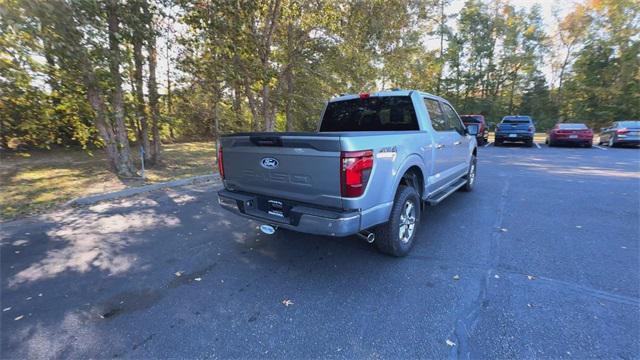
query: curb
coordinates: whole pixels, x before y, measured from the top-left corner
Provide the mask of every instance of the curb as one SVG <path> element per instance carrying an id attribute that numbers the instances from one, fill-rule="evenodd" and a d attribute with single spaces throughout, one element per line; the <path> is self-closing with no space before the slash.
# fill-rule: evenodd
<path id="1" fill-rule="evenodd" d="M 110 200 L 127 197 L 164 188 L 168 188 L 189 185 L 207 183 L 220 180 L 219 174 L 210 174 L 175 180 L 167 182 L 158 183 L 137 187 L 130 188 L 114 192 L 101 194 L 78 198 L 69 201 L 64 205 L 68 206 L 91 205 L 101 201 Z"/>

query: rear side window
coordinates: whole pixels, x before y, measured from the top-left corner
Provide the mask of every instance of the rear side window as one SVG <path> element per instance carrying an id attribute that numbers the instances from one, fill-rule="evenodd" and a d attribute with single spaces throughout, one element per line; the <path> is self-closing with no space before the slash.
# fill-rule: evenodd
<path id="1" fill-rule="evenodd" d="M 424 101 L 427 108 L 432 125 L 435 131 L 446 131 L 450 130 L 449 122 L 445 116 L 440 105 L 438 101 L 431 99 L 425 98 Z"/>
<path id="2" fill-rule="evenodd" d="M 383 97 L 371 97 L 364 99 L 356 99 L 334 102 L 330 102 L 327 106 L 321 123 L 320 132 L 361 131 L 414 131 L 419 129 L 416 115 L 412 101 L 409 96 L 385 96 Z"/>

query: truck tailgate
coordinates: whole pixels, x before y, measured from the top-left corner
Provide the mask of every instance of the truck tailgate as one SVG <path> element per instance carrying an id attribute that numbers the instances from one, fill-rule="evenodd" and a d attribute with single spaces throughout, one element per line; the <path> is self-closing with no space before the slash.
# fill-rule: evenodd
<path id="1" fill-rule="evenodd" d="M 269 196 L 277 200 L 288 200 L 341 209 L 340 186 L 340 137 L 335 135 L 311 134 L 305 135 L 262 133 L 249 133 L 222 137 L 221 141 L 223 157 L 225 182 L 228 189 Z"/>

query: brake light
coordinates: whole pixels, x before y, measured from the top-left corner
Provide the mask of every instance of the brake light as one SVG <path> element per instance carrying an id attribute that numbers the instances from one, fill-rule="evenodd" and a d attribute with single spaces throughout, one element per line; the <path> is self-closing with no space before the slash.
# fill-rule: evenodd
<path id="1" fill-rule="evenodd" d="M 223 152 L 222 147 L 220 143 L 218 143 L 217 154 L 217 161 L 219 173 L 221 179 L 224 179 L 224 175 L 223 156 Z"/>
<path id="2" fill-rule="evenodd" d="M 624 128 L 616 130 L 616 133 L 619 134 L 624 134 L 629 132 L 630 131 L 626 128 Z"/>
<path id="3" fill-rule="evenodd" d="M 361 93 L 360 92 L 359 97 L 362 100 L 367 99 L 371 96 L 370 95 L 369 93 Z"/>
<path id="4" fill-rule="evenodd" d="M 357 197 L 363 194 L 369 179 L 370 174 L 373 166 L 373 150 L 367 150 L 363 151 L 357 151 L 341 152 L 341 197 Z"/>

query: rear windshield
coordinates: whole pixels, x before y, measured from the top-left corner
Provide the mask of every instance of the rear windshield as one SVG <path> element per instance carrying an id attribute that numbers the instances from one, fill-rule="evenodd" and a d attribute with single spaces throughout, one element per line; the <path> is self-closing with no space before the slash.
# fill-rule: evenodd
<path id="1" fill-rule="evenodd" d="M 526 124 L 530 123 L 530 120 L 528 119 L 504 119 L 503 118 L 502 123 L 507 124 Z"/>
<path id="2" fill-rule="evenodd" d="M 586 125 L 584 124 L 558 124 L 558 128 L 560 129 L 573 130 L 588 129 Z"/>
<path id="3" fill-rule="evenodd" d="M 532 121 L 531 117 L 529 116 L 513 115 L 515 116 L 504 116 L 501 123 L 512 124 L 531 123 Z"/>
<path id="4" fill-rule="evenodd" d="M 411 98 L 408 96 L 387 96 L 383 97 L 372 97 L 364 99 L 356 99 L 334 102 L 330 102 L 325 111 L 321 124 L 320 131 L 325 132 L 354 131 L 404 131 L 419 130 L 419 126 Z"/>
<path id="5" fill-rule="evenodd" d="M 464 123 L 480 123 L 482 122 L 480 117 L 476 116 L 462 115 L 461 118 Z"/>
<path id="6" fill-rule="evenodd" d="M 619 123 L 621 127 L 640 127 L 640 121 L 621 121 Z"/>

